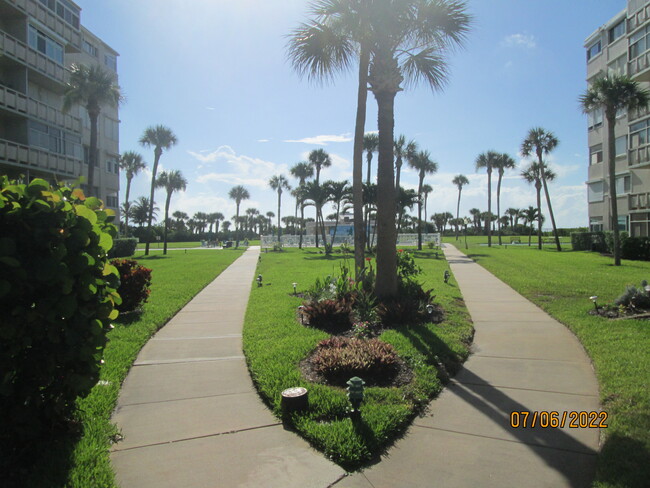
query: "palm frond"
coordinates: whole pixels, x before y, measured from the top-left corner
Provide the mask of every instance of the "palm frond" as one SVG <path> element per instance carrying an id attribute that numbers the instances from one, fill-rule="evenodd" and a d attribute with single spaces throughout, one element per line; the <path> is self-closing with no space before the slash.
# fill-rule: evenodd
<path id="1" fill-rule="evenodd" d="M 443 55 L 434 48 L 426 48 L 417 53 L 404 52 L 403 61 L 401 67 L 407 86 L 412 86 L 416 84 L 421 80 L 426 81 L 433 90 L 439 90 L 443 88 L 447 81 L 448 71 L 448 67 Z"/>

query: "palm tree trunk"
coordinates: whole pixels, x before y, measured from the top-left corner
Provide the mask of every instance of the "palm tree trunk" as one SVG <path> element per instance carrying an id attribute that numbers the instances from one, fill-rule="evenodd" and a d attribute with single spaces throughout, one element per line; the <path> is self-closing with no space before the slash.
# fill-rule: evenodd
<path id="1" fill-rule="evenodd" d="M 531 244 L 533 229 L 533 222 L 531 221 L 529 222 L 530 226 L 529 235 L 529 240 L 528 245 L 530 248 Z"/>
<path id="2" fill-rule="evenodd" d="M 537 180 L 536 185 L 537 200 L 538 216 L 538 249 L 541 250 L 542 248 L 542 224 L 541 201 L 541 181 Z"/>
<path id="3" fill-rule="evenodd" d="M 400 193 L 399 192 L 400 186 L 400 177 L 402 162 L 401 158 L 397 158 L 399 159 L 396 162 L 395 169 L 396 173 L 395 182 L 395 186 L 396 192 Z"/>
<path id="4" fill-rule="evenodd" d="M 487 222 L 487 226 L 488 247 L 491 247 L 491 240 L 492 234 L 491 230 L 492 224 L 491 201 L 491 170 L 489 167 L 487 172 L 488 176 L 488 209 Z"/>
<path id="5" fill-rule="evenodd" d="M 418 229 L 417 227 L 418 233 L 418 250 L 422 251 L 422 218 L 421 220 L 422 214 L 422 190 L 424 175 L 423 171 L 421 171 L 419 176 L 418 197 Z"/>
<path id="6" fill-rule="evenodd" d="M 149 212 L 147 225 L 146 240 L 145 255 L 149 255 L 151 233 L 153 213 L 154 202 L 154 198 L 155 182 L 159 160 L 162 153 L 162 150 L 157 146 L 154 151 L 155 156 L 152 171 L 152 177 L 150 193 Z"/>
<path id="7" fill-rule="evenodd" d="M 561 247 L 558 233 L 551 204 L 550 197 L 547 185 L 544 174 L 542 169 L 542 181 L 548 208 L 553 230 L 557 251 L 561 252 L 562 248 Z"/>
<path id="8" fill-rule="evenodd" d="M 89 155 L 87 190 L 86 194 L 89 196 L 94 196 L 98 197 L 100 195 L 95 195 L 94 188 L 94 177 L 95 165 L 97 162 L 98 130 L 98 122 L 99 110 L 88 109 L 88 113 L 90 121 L 90 132 Z"/>
<path id="9" fill-rule="evenodd" d="M 163 251 L 163 255 L 167 255 L 167 246 L 168 224 L 168 217 L 169 209 L 172 193 L 173 192 L 168 192 L 165 204 L 165 214 L 164 229 L 163 238 L 164 244 Z"/>
<path id="10" fill-rule="evenodd" d="M 365 129 L 367 98 L 368 72 L 370 55 L 369 51 L 363 44 L 361 45 L 358 78 L 358 90 L 353 153 L 353 208 L 354 230 L 355 276 L 356 281 L 360 280 L 362 271 L 365 267 L 364 255 L 365 251 L 365 227 L 363 217 L 363 187 L 362 183 L 363 151 L 363 140 Z"/>
<path id="11" fill-rule="evenodd" d="M 300 231 L 299 244 L 299 249 L 302 249 L 303 242 L 304 226 L 304 201 L 301 201 L 300 209 L 301 209 Z"/>
<path id="12" fill-rule="evenodd" d="M 458 200 L 457 203 L 457 213 L 456 218 L 458 223 L 459 217 L 459 210 L 461 198 L 461 195 L 462 187 L 459 186 Z M 459 227 L 457 224 L 456 229 L 456 240 L 459 240 Z"/>
<path id="13" fill-rule="evenodd" d="M 497 188 L 497 215 L 498 237 L 498 242 L 500 247 L 502 245 L 501 226 L 500 219 L 501 215 L 500 210 L 500 192 L 503 173 L 500 170 L 499 173 Z"/>
<path id="14" fill-rule="evenodd" d="M 378 107 L 379 150 L 378 165 L 377 198 L 377 213 L 376 224 L 378 237 L 377 242 L 377 271 L 375 289 L 375 293 L 380 300 L 387 300 L 397 296 L 397 270 L 395 212 L 396 204 L 393 169 L 394 113 L 394 100 L 396 93 L 388 89 L 374 92 Z"/>
<path id="15" fill-rule="evenodd" d="M 236 231 L 236 248 L 238 248 L 240 239 L 241 224 L 239 221 L 239 203 L 236 203 Z"/>
<path id="16" fill-rule="evenodd" d="M 126 213 L 125 216 L 125 237 L 128 237 L 128 220 L 130 207 L 129 202 L 130 189 L 131 183 L 131 179 L 127 178 L 126 191 L 124 208 Z"/>
<path id="17" fill-rule="evenodd" d="M 616 113 L 612 110 L 606 110 L 606 116 L 608 127 L 608 159 L 609 181 L 609 186 L 611 213 L 611 222 L 613 234 L 613 242 L 614 266 L 621 266 L 620 236 L 619 231 L 618 218 L 617 197 L 615 181 L 615 119 Z"/>
<path id="18" fill-rule="evenodd" d="M 280 217 L 281 207 L 281 190 L 279 190 L 278 193 L 278 243 L 282 242 L 281 241 L 281 221 Z"/>

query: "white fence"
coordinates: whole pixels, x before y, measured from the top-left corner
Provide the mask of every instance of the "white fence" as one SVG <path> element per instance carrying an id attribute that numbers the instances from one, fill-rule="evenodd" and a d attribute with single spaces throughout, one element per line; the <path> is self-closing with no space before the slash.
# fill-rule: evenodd
<path id="1" fill-rule="evenodd" d="M 417 246 L 418 238 L 418 234 L 398 234 L 397 241 L 397 246 Z M 281 245 L 284 247 L 299 247 L 300 236 L 296 235 L 281 235 Z M 422 234 L 422 241 L 425 246 L 430 242 L 433 242 L 435 247 L 440 247 L 440 233 Z M 261 236 L 261 248 L 272 248 L 278 241 L 277 236 Z M 340 245 L 344 243 L 352 247 L 354 244 L 354 240 L 353 236 L 335 236 L 334 246 Z M 302 247 L 316 247 L 316 240 L 314 235 L 306 235 L 302 236 Z M 327 235 L 327 243 L 332 244 L 331 236 Z M 319 236 L 319 245 L 322 245 L 322 237 Z"/>

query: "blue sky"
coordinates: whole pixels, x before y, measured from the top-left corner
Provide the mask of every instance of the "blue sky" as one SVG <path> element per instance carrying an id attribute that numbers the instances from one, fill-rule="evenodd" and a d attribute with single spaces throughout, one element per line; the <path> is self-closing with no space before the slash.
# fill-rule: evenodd
<path id="1" fill-rule="evenodd" d="M 162 169 L 180 169 L 189 182 L 187 191 L 174 196 L 170 207 L 192 214 L 198 211 L 235 215 L 235 204 L 226 197 L 231 186 L 244 184 L 252 196 L 241 208 L 256 207 L 263 213 L 276 210 L 277 197 L 266 183 L 273 174 L 283 174 L 315 148 L 328 150 L 335 164 L 322 172 L 322 179 L 351 179 L 352 144 L 357 86 L 352 72 L 337 76 L 331 84 L 317 85 L 299 77 L 286 59 L 286 35 L 307 17 L 307 0 L 110 0 L 76 0 L 82 10 L 81 23 L 119 52 L 118 64 L 119 82 L 127 99 L 120 111 L 120 151 L 138 150 L 151 165 L 154 151 L 139 147 L 138 140 L 146 126 L 162 124 L 172 128 L 180 143 L 161 157 Z M 534 206 L 536 193 L 518 175 L 525 162 L 517 152 L 529 128 L 537 125 L 554 132 L 560 143 L 549 160 L 559 177 L 550 187 L 558 227 L 587 226 L 587 125 L 577 100 L 586 88 L 584 39 L 625 7 L 624 0 L 471 0 L 466 3 L 475 20 L 464 49 L 449 54 L 450 76 L 446 88 L 438 93 L 423 85 L 398 93 L 395 105 L 395 132 L 416 140 L 439 163 L 438 173 L 425 179 L 435 190 L 429 197 L 428 214 L 447 210 L 455 214 L 457 191 L 450 181 L 458 172 L 468 176 L 471 184 L 462 191 L 461 216 L 474 206 L 487 211 L 487 176 L 474 170 L 475 157 L 490 149 L 509 153 L 520 166 L 507 174 L 502 187 L 501 208 Z M 142 173 L 133 180 L 131 198 L 149 194 L 150 173 Z M 376 104 L 370 93 L 366 131 L 376 130 Z M 407 169 L 401 178 L 405 187 L 416 188 L 418 176 Z M 283 216 L 292 213 L 293 201 L 287 193 L 283 198 Z M 155 197 L 160 207 L 165 200 L 162 191 Z"/>

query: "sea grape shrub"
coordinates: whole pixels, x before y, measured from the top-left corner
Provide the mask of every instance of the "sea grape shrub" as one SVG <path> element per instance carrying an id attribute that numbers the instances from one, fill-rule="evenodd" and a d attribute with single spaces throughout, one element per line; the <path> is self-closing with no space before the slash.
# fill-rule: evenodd
<path id="1" fill-rule="evenodd" d="M 0 325 L 0 418 L 8 420 L 0 431 L 0 448 L 5 462 L 18 452 L 16 447 L 51 432 L 57 426 L 64 425 L 74 411 L 76 397 L 85 396 L 97 382 L 107 333 L 118 313 L 113 307 L 121 301 L 116 289 L 119 281 L 117 270 L 107 262 L 106 256 L 118 231 L 112 223 L 115 214 L 94 197 L 86 198 L 81 190 L 64 186 L 52 187 L 45 180 L 36 179 L 27 184 L 10 181 L 7 176 L 1 176 L 0 184 Z"/>
<path id="2" fill-rule="evenodd" d="M 150 293 L 151 277 L 152 270 L 143 266 L 139 265 L 137 261 L 129 259 L 115 259 L 110 262 L 118 271 L 120 279 L 120 283 L 118 292 L 123 302 L 117 308 L 122 313 L 131 312 L 140 309 L 143 304 L 146 303 Z"/>
<path id="3" fill-rule="evenodd" d="M 334 336 L 320 342 L 311 358 L 311 363 L 315 371 L 330 383 L 342 385 L 353 376 L 358 376 L 364 379 L 368 384 L 376 384 L 390 381 L 398 371 L 398 356 L 393 346 L 378 339 L 363 339 Z"/>

